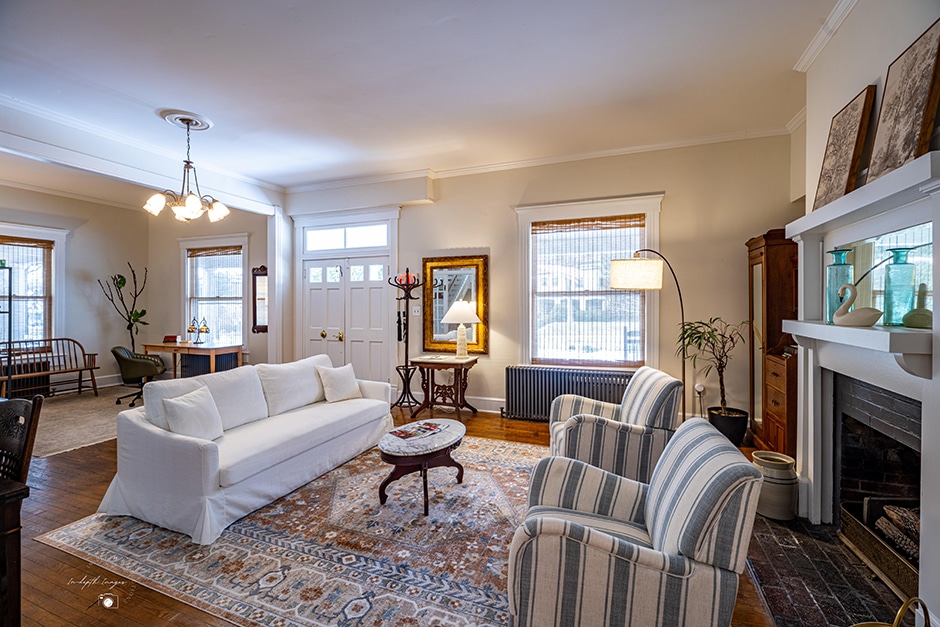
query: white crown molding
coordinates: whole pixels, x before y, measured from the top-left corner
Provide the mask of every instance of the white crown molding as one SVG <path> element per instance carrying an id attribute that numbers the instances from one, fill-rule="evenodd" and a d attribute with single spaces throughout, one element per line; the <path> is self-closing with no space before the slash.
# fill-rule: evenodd
<path id="1" fill-rule="evenodd" d="M 134 206 L 108 199 L 83 195 L 68 191 L 44 186 L 34 185 L 6 179 L 0 179 L 0 186 L 45 194 L 89 203 L 99 205 L 110 206 L 116 208 L 143 211 L 142 207 Z"/>
<path id="2" fill-rule="evenodd" d="M 304 184 L 288 187 L 286 192 L 291 194 L 295 193 L 312 192 L 374 184 L 421 178 L 427 178 L 433 180 L 437 178 L 437 174 L 429 169 L 397 173 L 393 174 L 330 180 L 321 182 Z"/>
<path id="3" fill-rule="evenodd" d="M 796 64 L 793 69 L 799 72 L 806 72 L 831 39 L 856 4 L 858 0 L 839 0 L 834 7 L 825 21 Z"/>
<path id="4" fill-rule="evenodd" d="M 805 105 L 787 124 L 786 127 L 791 134 L 797 130 L 801 125 L 805 123 L 807 114 Z"/>

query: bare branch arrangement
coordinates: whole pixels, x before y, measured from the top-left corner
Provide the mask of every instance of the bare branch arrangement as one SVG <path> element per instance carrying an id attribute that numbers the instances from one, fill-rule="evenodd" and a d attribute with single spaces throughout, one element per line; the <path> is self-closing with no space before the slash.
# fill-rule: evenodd
<path id="1" fill-rule="evenodd" d="M 105 296 L 111 303 L 114 308 L 126 322 L 126 328 L 129 333 L 131 348 L 132 352 L 136 352 L 135 341 L 135 335 L 139 333 L 139 326 L 150 324 L 143 319 L 147 312 L 143 309 L 137 310 L 137 300 L 145 289 L 148 271 L 145 266 L 142 283 L 138 284 L 136 272 L 129 261 L 128 263 L 130 270 L 133 289 L 125 296 L 124 289 L 128 287 L 127 278 L 121 274 L 114 274 L 104 283 L 100 278 L 98 282 Z"/>

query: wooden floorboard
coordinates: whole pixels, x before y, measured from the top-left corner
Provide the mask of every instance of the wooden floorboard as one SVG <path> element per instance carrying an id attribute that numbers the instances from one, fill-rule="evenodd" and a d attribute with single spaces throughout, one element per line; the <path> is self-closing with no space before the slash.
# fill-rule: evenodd
<path id="1" fill-rule="evenodd" d="M 122 578 L 102 568 L 34 540 L 37 536 L 94 513 L 116 471 L 116 442 L 111 441 L 32 461 L 29 480 L 30 496 L 22 505 L 22 613 L 23 625 L 38 627 L 58 627 L 96 625 L 123 627 L 165 624 L 203 626 L 221 626 L 229 623 L 164 595 Z M 481 413 L 472 417 L 462 412 L 468 435 L 526 443 L 548 445 L 548 426 L 544 423 L 502 419 L 498 415 Z M 756 586 L 748 576 L 742 576 L 732 627 L 775 627 Z M 122 581 L 121 607 L 109 611 L 98 605 L 98 595 L 107 590 L 100 584 L 82 585 L 81 581 L 94 581 L 99 580 Z M 393 413 L 397 425 L 411 420 L 407 413 L 395 409 Z M 434 417 L 454 417 L 450 413 L 434 411 Z"/>

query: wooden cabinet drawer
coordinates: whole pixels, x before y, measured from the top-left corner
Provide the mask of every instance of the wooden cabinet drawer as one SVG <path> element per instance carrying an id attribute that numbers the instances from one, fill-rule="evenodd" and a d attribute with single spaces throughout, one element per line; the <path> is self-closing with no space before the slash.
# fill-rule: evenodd
<path id="1" fill-rule="evenodd" d="M 783 359 L 774 355 L 767 355 L 765 359 L 766 378 L 765 379 L 766 385 L 785 392 L 787 388 L 787 359 Z"/>
<path id="2" fill-rule="evenodd" d="M 786 392 L 768 385 L 765 389 L 765 400 L 767 412 L 774 415 L 782 421 L 786 422 L 788 416 L 787 409 L 787 403 L 788 401 Z"/>

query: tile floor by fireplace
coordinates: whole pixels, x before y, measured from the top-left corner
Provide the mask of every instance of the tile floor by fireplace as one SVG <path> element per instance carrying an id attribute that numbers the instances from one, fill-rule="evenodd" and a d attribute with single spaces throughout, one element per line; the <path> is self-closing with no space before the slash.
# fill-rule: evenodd
<path id="1" fill-rule="evenodd" d="M 858 623 L 874 621 L 892 623 L 901 604 L 900 600 L 884 583 L 877 579 L 868 567 L 838 539 L 836 525 L 813 525 L 800 518 L 789 521 L 775 521 L 758 515 L 749 551 L 749 562 L 778 627 L 849 627 Z M 904 625 L 914 625 L 910 612 Z"/>

